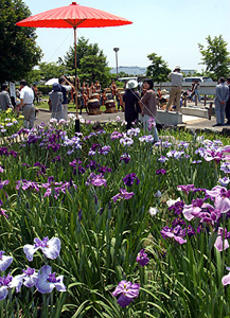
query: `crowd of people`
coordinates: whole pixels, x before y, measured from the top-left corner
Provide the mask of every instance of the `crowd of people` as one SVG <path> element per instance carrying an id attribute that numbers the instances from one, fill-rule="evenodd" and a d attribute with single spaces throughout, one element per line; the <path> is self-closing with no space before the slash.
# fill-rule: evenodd
<path id="1" fill-rule="evenodd" d="M 52 90 L 49 94 L 49 103 L 51 114 L 51 118 L 55 118 L 58 121 L 68 119 L 68 105 L 70 101 L 75 103 L 77 97 L 77 104 L 81 114 L 84 107 L 89 114 L 94 109 L 100 109 L 101 106 L 105 106 L 107 111 L 117 111 L 121 109 L 125 112 L 125 119 L 127 123 L 127 130 L 130 129 L 135 121 L 140 120 L 143 122 L 144 129 L 148 129 L 152 125 L 155 140 L 158 140 L 157 131 L 155 123 L 156 118 L 157 108 L 166 110 L 167 112 L 175 109 L 179 113 L 184 93 L 182 90 L 182 85 L 183 77 L 179 65 L 168 75 L 171 82 L 171 90 L 168 92 L 159 88 L 155 91 L 153 85 L 153 81 L 149 79 L 144 80 L 141 86 L 136 80 L 131 80 L 125 83 L 123 88 L 117 87 L 116 82 L 112 81 L 110 87 L 102 90 L 101 85 L 99 81 L 89 84 L 83 81 L 82 84 L 77 78 L 76 87 L 72 81 L 63 76 L 59 78 L 58 83 L 53 84 Z M 9 94 L 9 88 L 7 84 L 2 84 L 2 90 L 0 94 L 0 107 L 2 111 L 12 107 L 18 114 L 20 110 L 24 116 L 25 123 L 25 127 L 29 128 L 33 128 L 36 115 L 36 111 L 34 104 L 38 97 L 38 90 L 36 86 L 29 87 L 26 81 L 22 79 L 20 86 L 15 95 Z M 230 78 L 226 81 L 221 77 L 216 88 L 215 101 L 216 123 L 214 126 L 230 125 Z M 186 94 L 186 98 L 190 98 L 192 100 L 197 97 L 200 102 L 199 87 L 199 82 L 194 80 L 190 94 Z M 225 117 L 228 119 L 225 124 Z"/>

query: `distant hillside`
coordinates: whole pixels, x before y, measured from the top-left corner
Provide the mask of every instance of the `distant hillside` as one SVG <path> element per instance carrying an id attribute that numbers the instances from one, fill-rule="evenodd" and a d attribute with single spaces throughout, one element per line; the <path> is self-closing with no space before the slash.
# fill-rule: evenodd
<path id="1" fill-rule="evenodd" d="M 129 75 L 144 75 L 146 73 L 146 69 L 145 67 L 131 66 L 120 66 L 118 69 L 119 73 L 122 72 L 123 72 Z M 113 74 L 116 74 L 116 68 L 112 68 L 110 72 Z"/>

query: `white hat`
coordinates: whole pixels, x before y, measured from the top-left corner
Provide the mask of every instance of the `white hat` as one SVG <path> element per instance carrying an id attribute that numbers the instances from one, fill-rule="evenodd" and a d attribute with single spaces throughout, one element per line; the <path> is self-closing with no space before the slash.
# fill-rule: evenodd
<path id="1" fill-rule="evenodd" d="M 166 95 L 170 93 L 165 89 L 164 88 L 161 92 L 162 95 Z"/>
<path id="2" fill-rule="evenodd" d="M 181 67 L 180 66 L 176 66 L 175 69 L 175 70 L 179 69 L 177 70 L 181 70 Z"/>
<path id="3" fill-rule="evenodd" d="M 129 80 L 126 85 L 126 88 L 129 89 L 134 89 L 138 87 L 138 82 L 135 80 Z"/>

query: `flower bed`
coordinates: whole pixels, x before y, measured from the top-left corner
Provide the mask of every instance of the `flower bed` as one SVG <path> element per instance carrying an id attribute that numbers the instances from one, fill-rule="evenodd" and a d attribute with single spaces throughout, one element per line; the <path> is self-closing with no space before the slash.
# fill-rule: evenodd
<path id="1" fill-rule="evenodd" d="M 0 257 L 0 304 L 2 317 L 122 317 L 126 318 L 137 317 L 224 317 L 229 315 L 230 276 L 228 272 L 230 264 L 229 241 L 230 192 L 228 188 L 230 168 L 230 147 L 227 140 L 211 141 L 200 137 L 184 135 L 184 140 L 162 137 L 162 141 L 154 144 L 151 135 L 145 136 L 139 128 L 124 133 L 123 126 L 108 124 L 105 129 L 93 131 L 91 123 L 82 127 L 82 134 L 73 135 L 73 121 L 68 125 L 57 124 L 53 120 L 49 127 L 41 126 L 31 131 L 20 129 L 16 135 L 21 142 L 0 148 L 0 205 L 1 248 Z"/>
<path id="2" fill-rule="evenodd" d="M 0 114 L 0 138 L 2 138 L 12 136 L 13 139 L 14 137 L 14 133 L 15 133 L 22 127 L 23 121 L 24 116 L 20 115 L 18 118 L 11 108 L 10 108 L 5 111 L 1 111 Z"/>

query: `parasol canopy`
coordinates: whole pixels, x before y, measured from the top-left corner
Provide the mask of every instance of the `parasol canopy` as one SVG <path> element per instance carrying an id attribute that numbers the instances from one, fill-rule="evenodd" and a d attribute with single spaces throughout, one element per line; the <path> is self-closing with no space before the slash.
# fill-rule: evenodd
<path id="1" fill-rule="evenodd" d="M 58 78 L 53 78 L 49 79 L 46 83 L 45 81 L 45 85 L 50 86 L 51 86 L 56 83 L 58 83 Z"/>
<path id="2" fill-rule="evenodd" d="M 72 4 L 67 6 L 49 10 L 44 12 L 27 18 L 15 24 L 22 27 L 29 27 L 62 28 L 80 28 L 103 27 L 108 27 L 125 25 L 133 23 L 132 22 L 120 17 L 111 14 L 100 10 L 80 5 L 73 1 Z"/>

